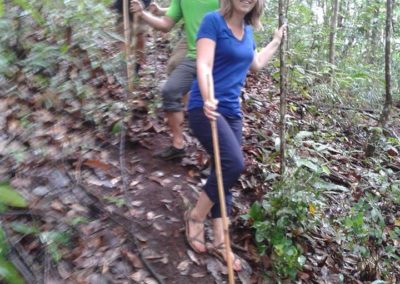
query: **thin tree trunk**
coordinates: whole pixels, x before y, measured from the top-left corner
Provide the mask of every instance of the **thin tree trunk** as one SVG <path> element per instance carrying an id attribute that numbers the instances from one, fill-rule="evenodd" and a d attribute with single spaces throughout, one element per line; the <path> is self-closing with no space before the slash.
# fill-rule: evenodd
<path id="1" fill-rule="evenodd" d="M 129 7 L 128 0 L 123 0 L 123 14 L 124 26 L 125 46 L 125 56 L 127 63 L 127 78 L 128 90 L 130 94 L 132 93 L 133 89 L 132 70 L 131 53 L 130 46 L 131 32 L 129 24 Z M 135 54 L 135 52 L 132 53 Z"/>
<path id="2" fill-rule="evenodd" d="M 383 110 L 380 119 L 380 123 L 383 129 L 388 121 L 391 109 L 393 104 L 391 90 L 391 48 L 392 26 L 392 20 L 393 0 L 387 0 L 386 5 L 386 17 L 385 50 L 385 101 Z"/>
<path id="3" fill-rule="evenodd" d="M 280 165 L 280 169 L 281 177 L 283 177 L 285 172 L 285 153 L 286 147 L 285 134 L 286 106 L 287 82 L 286 70 L 285 59 L 285 46 L 286 46 L 285 42 L 287 42 L 285 38 L 282 38 L 282 42 L 280 46 L 280 159 L 281 157 Z M 284 4 L 284 0 L 279 0 L 279 26 L 283 26 L 281 25 L 284 24 L 284 17 L 285 13 Z"/>
<path id="4" fill-rule="evenodd" d="M 371 33 L 369 39 L 370 40 L 368 56 L 368 63 L 372 64 L 375 62 L 376 58 L 376 53 L 378 49 L 378 44 L 380 40 L 378 36 L 379 32 L 379 23 L 380 5 L 379 0 L 372 4 L 374 5 L 374 10 L 373 15 L 371 21 Z"/>
<path id="5" fill-rule="evenodd" d="M 346 6 L 345 0 L 342 0 L 339 4 L 339 12 L 338 16 L 337 25 L 338 28 L 342 28 L 343 26 L 345 10 L 345 4 Z"/>
<path id="6" fill-rule="evenodd" d="M 333 65 L 335 64 L 335 43 L 336 31 L 338 15 L 339 0 L 332 0 L 332 12 L 330 28 L 329 43 L 329 63 Z M 334 75 L 333 68 L 331 74 L 331 79 L 332 79 Z"/>

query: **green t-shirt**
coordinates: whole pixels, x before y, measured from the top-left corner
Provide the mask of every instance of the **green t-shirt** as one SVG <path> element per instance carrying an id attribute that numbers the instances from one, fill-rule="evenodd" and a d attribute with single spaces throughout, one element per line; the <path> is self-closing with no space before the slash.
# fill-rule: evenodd
<path id="1" fill-rule="evenodd" d="M 196 35 L 202 20 L 205 14 L 212 11 L 219 9 L 219 0 L 172 0 L 171 4 L 168 9 L 166 15 L 177 23 L 179 20 L 183 19 L 184 23 L 184 27 L 186 35 L 188 47 L 187 57 L 192 58 L 196 58 Z"/>

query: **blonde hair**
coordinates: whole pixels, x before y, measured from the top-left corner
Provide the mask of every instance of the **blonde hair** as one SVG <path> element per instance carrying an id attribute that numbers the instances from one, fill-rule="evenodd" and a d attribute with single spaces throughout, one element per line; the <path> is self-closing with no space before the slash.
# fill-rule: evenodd
<path id="1" fill-rule="evenodd" d="M 260 30 L 261 26 L 260 18 L 263 12 L 264 8 L 264 0 L 254 0 L 252 1 L 256 1 L 256 3 L 254 7 L 250 12 L 246 14 L 244 19 L 245 23 L 253 26 L 255 28 Z M 229 18 L 232 16 L 233 10 L 232 0 L 220 0 L 220 11 L 223 16 Z"/>

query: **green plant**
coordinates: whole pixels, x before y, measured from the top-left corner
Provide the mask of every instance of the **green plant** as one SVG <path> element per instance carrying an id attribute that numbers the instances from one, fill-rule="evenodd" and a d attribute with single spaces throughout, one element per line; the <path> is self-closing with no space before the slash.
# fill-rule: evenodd
<path id="1" fill-rule="evenodd" d="M 42 232 L 38 227 L 30 225 L 20 222 L 13 222 L 10 224 L 13 231 L 23 235 L 31 235 L 39 237 L 40 241 L 45 245 L 46 249 L 51 256 L 54 262 L 58 262 L 62 257 L 62 253 L 61 251 L 63 246 L 67 246 L 70 242 L 70 236 L 69 232 L 50 231 L 46 231 Z"/>
<path id="2" fill-rule="evenodd" d="M 1 283 L 12 284 L 22 284 L 26 282 L 24 280 L 18 271 L 13 264 L 9 261 L 8 261 L 6 257 L 10 250 L 3 227 L 0 224 L 0 281 Z"/>
<path id="3" fill-rule="evenodd" d="M 125 205 L 126 203 L 124 198 L 120 197 L 109 196 L 105 196 L 104 199 L 111 203 L 115 204 L 116 206 L 120 208 L 121 207 Z"/>
<path id="4" fill-rule="evenodd" d="M 277 276 L 295 278 L 298 270 L 301 268 L 305 261 L 301 248 L 294 242 L 300 233 L 318 223 L 316 216 L 318 207 L 324 205 L 318 198 L 319 192 L 314 186 L 319 180 L 318 175 L 308 170 L 304 167 L 299 167 L 282 181 L 275 182 L 272 190 L 265 195 L 262 203 L 257 202 L 252 205 L 247 215 L 242 217 L 250 222 L 255 230 L 255 240 L 261 254 L 266 253 L 269 246 L 271 249 L 272 267 Z"/>
<path id="5" fill-rule="evenodd" d="M 68 233 L 64 232 L 52 231 L 48 231 L 40 234 L 39 237 L 42 243 L 46 245 L 49 253 L 54 261 L 57 262 L 62 258 L 62 254 L 60 250 L 62 246 L 68 245 L 70 241 L 70 237 Z"/>

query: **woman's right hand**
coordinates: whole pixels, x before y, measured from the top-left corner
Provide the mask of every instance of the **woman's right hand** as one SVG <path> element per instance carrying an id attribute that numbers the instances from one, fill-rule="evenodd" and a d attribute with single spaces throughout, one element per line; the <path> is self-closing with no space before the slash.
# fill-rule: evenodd
<path id="1" fill-rule="evenodd" d="M 219 115 L 221 115 L 215 110 L 217 110 L 218 100 L 214 99 L 209 99 L 204 102 L 204 104 L 203 109 L 205 114 L 209 120 L 216 120 Z"/>
<path id="2" fill-rule="evenodd" d="M 137 13 L 135 14 L 141 15 L 143 11 L 143 6 L 141 2 L 142 1 L 135 0 L 131 0 L 131 5 L 130 9 L 132 13 Z"/>

